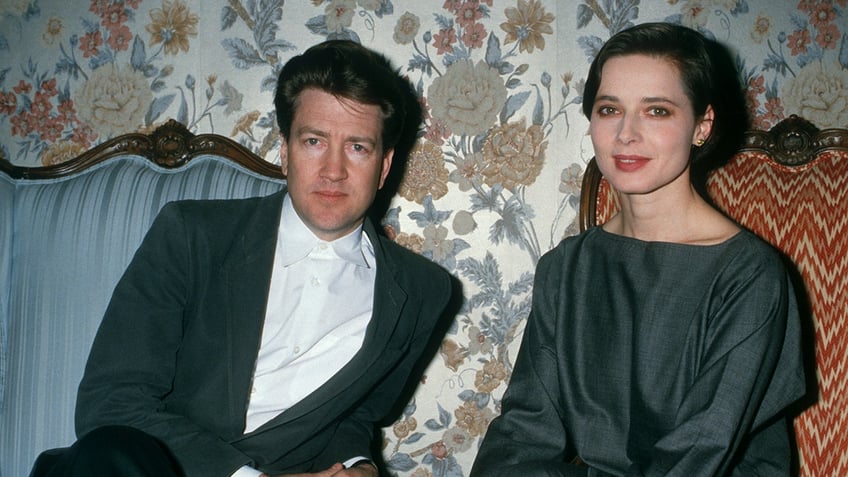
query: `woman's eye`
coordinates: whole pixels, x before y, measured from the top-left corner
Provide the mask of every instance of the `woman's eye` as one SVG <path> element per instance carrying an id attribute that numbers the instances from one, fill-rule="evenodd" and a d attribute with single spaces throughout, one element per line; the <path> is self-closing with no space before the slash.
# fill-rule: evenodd
<path id="1" fill-rule="evenodd" d="M 611 115 L 615 113 L 615 109 L 613 107 L 609 106 L 602 106 L 598 108 L 598 114 L 602 116 L 607 116 Z"/>
<path id="2" fill-rule="evenodd" d="M 650 115 L 655 116 L 662 117 L 667 116 L 670 114 L 668 110 L 664 108 L 658 107 L 654 107 L 656 108 L 651 108 L 649 111 Z"/>

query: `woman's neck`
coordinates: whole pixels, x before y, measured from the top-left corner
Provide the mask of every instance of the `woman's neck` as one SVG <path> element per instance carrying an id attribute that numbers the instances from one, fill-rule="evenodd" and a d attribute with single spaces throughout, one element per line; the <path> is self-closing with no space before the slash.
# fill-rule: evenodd
<path id="1" fill-rule="evenodd" d="M 738 232 L 739 228 L 731 221 L 705 201 L 691 185 L 678 191 L 668 190 L 659 190 L 649 194 L 621 194 L 621 211 L 603 226 L 605 231 L 646 241 L 652 241 L 704 245 L 708 245 L 723 242 Z"/>

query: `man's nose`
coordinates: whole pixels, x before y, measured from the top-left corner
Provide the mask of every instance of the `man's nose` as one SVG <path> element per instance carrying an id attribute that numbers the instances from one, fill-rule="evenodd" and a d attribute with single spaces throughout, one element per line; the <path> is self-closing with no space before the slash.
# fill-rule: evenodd
<path id="1" fill-rule="evenodd" d="M 345 179 L 347 176 L 346 163 L 347 163 L 344 150 L 340 147 L 331 147 L 325 156 L 321 170 L 321 176 L 326 179 L 333 181 L 337 181 Z"/>

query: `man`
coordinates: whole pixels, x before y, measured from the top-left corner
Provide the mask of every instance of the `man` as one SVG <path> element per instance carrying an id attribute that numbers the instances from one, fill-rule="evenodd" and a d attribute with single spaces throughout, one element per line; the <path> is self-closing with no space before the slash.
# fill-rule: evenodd
<path id="1" fill-rule="evenodd" d="M 263 198 L 220 201 L 186 201 L 168 204 L 158 216 L 117 287 L 93 345 L 78 395 L 76 425 L 81 439 L 44 475 L 331 476 L 378 476 L 370 449 L 375 425 L 389 413 L 431 338 L 451 295 L 451 280 L 443 269 L 380 236 L 366 214 L 389 173 L 398 141 L 411 126 L 404 101 L 409 90 L 383 57 L 353 42 L 331 41 L 315 46 L 288 62 L 279 75 L 275 103 L 282 138 L 281 159 L 288 190 Z"/>

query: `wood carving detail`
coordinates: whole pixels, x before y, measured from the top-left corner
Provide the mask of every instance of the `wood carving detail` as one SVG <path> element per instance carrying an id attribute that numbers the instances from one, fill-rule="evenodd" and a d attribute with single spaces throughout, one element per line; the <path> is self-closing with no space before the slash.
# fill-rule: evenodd
<path id="1" fill-rule="evenodd" d="M 110 139 L 78 156 L 65 162 L 49 166 L 35 167 L 18 167 L 0 158 L 0 170 L 14 178 L 40 179 L 61 177 L 76 173 L 114 157 L 133 155 L 144 157 L 160 167 L 171 169 L 182 167 L 195 157 L 206 154 L 224 157 L 254 172 L 276 179 L 284 178 L 279 166 L 264 160 L 243 146 L 229 138 L 215 134 L 207 134 L 195 135 L 175 119 L 171 119 L 149 134 L 137 133 L 129 133 Z"/>

